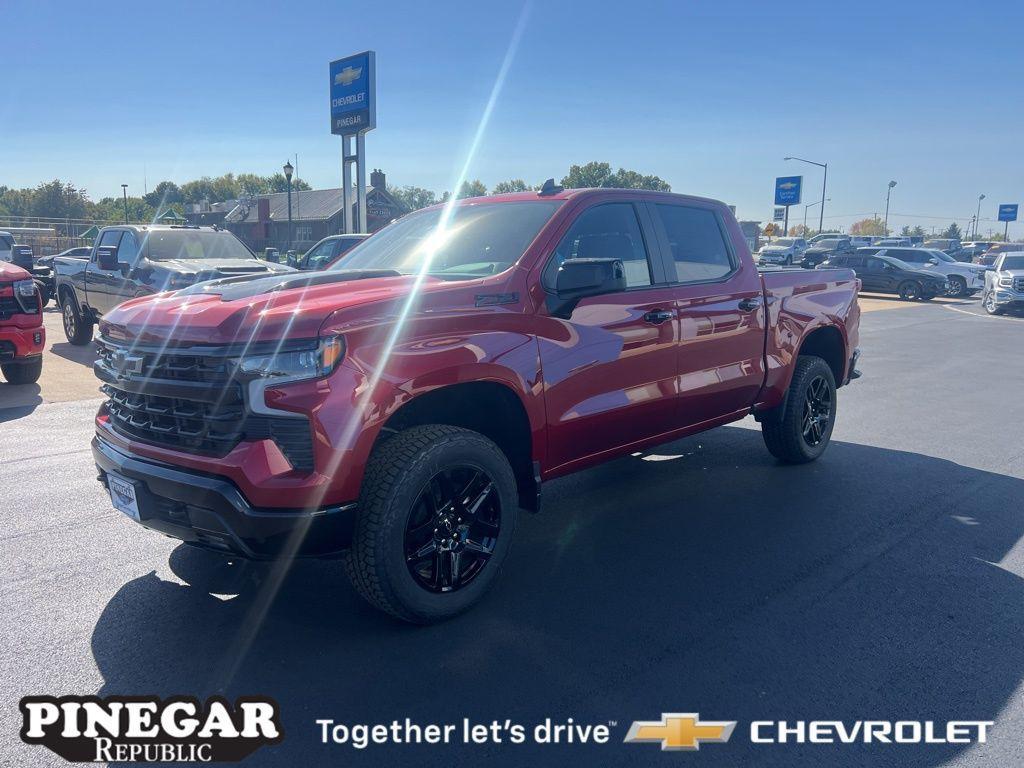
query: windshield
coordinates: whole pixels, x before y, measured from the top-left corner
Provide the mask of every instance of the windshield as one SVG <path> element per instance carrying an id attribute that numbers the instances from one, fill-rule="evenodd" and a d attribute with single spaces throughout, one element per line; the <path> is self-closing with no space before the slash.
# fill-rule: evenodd
<path id="1" fill-rule="evenodd" d="M 790 238 L 781 238 L 772 243 L 772 246 L 784 247 L 788 247 L 794 245 L 794 239 Z"/>
<path id="2" fill-rule="evenodd" d="M 828 239 L 824 240 L 821 240 L 815 243 L 816 247 L 825 249 L 829 249 L 834 248 L 838 245 L 840 241 L 836 239 Z"/>
<path id="3" fill-rule="evenodd" d="M 1003 261 L 1002 268 L 1004 270 L 1024 270 L 1024 255 L 1015 255 L 1013 256 L 1006 256 Z"/>
<path id="4" fill-rule="evenodd" d="M 543 200 L 525 202 L 465 204 L 456 206 L 441 227 L 446 208 L 438 208 L 410 214 L 378 232 L 351 250 L 346 257 L 330 269 L 390 269 L 405 274 L 415 274 L 423 270 L 428 274 L 446 279 L 459 280 L 498 274 L 517 262 L 562 201 Z"/>
<path id="5" fill-rule="evenodd" d="M 956 259 L 955 259 L 944 252 L 940 250 L 931 249 L 927 251 L 930 256 L 935 258 L 943 262 L 948 262 L 957 263 Z"/>
<path id="6" fill-rule="evenodd" d="M 235 236 L 228 232 L 207 230 L 158 230 L 147 233 L 146 240 L 148 249 L 147 256 L 150 260 L 189 260 L 212 259 L 255 259 L 254 255 Z"/>

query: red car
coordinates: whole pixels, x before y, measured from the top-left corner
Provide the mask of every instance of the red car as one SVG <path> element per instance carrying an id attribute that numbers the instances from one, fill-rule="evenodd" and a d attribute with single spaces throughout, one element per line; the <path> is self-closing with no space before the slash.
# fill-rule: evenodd
<path id="1" fill-rule="evenodd" d="M 38 289 L 29 272 L 11 263 L 0 261 L 0 370 L 9 384 L 28 384 L 36 382 L 40 378 L 42 367 L 42 354 L 45 342 L 45 332 L 42 321 L 41 300 Z"/>
<path id="2" fill-rule="evenodd" d="M 409 214 L 352 249 L 336 270 L 228 279 L 124 303 L 103 316 L 96 370 L 108 399 L 96 417 L 95 460 L 115 506 L 143 525 L 190 543 L 250 558 L 343 555 L 352 583 L 370 603 L 404 620 L 428 623 L 467 609 L 489 588 L 508 550 L 519 509 L 538 510 L 542 482 L 626 454 L 753 415 L 760 421 L 768 451 L 786 463 L 816 460 L 827 447 L 836 417 L 836 390 L 857 376 L 859 282 L 850 270 L 758 272 L 734 215 L 721 202 L 675 194 L 626 190 L 562 190 L 549 182 L 541 191 L 463 200 Z"/>

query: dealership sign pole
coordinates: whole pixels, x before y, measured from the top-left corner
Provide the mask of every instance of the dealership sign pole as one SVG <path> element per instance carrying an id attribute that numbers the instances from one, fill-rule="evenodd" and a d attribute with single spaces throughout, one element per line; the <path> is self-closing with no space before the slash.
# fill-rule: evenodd
<path id="1" fill-rule="evenodd" d="M 998 220 L 1004 221 L 1004 242 L 1008 242 L 1008 223 L 1017 220 L 1018 212 L 1018 204 L 1000 204 L 998 212 Z"/>
<path id="2" fill-rule="evenodd" d="M 376 127 L 375 74 L 375 53 L 371 50 L 330 62 L 330 98 L 331 132 L 342 137 L 342 150 L 343 225 L 344 233 L 367 232 L 366 176 L 365 171 L 365 133 Z M 356 166 L 356 178 L 357 222 L 353 229 L 351 191 L 351 166 L 354 162 Z M 352 152 L 352 142 L 355 138 L 355 153 Z"/>
<path id="3" fill-rule="evenodd" d="M 784 216 L 784 235 L 788 235 L 788 215 L 789 207 L 800 203 L 801 199 L 802 176 L 794 176 L 790 177 L 776 177 L 774 205 L 784 207 L 785 211 Z"/>

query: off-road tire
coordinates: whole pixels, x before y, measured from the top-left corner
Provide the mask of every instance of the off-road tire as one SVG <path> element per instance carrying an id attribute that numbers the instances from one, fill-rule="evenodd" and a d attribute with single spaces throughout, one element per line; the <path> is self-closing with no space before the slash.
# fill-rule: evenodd
<path id="1" fill-rule="evenodd" d="M 94 326 L 90 319 L 84 317 L 76 299 L 66 292 L 61 298 L 62 322 L 67 341 L 73 345 L 84 346 L 92 342 Z"/>
<path id="2" fill-rule="evenodd" d="M 490 440 L 476 432 L 448 425 L 423 425 L 400 432 L 375 449 L 364 474 L 352 546 L 344 558 L 346 573 L 356 591 L 373 606 L 404 621 L 423 624 L 445 620 L 471 607 L 492 585 L 508 552 L 516 524 L 518 497 L 514 473 L 504 453 Z M 494 549 L 487 563 L 471 583 L 453 592 L 439 593 L 429 591 L 416 582 L 407 566 L 404 545 L 406 528 L 412 508 L 424 487 L 437 472 L 444 468 L 468 464 L 484 469 L 494 483 L 500 506 L 500 529 Z"/>
<path id="3" fill-rule="evenodd" d="M 789 463 L 798 464 L 813 461 L 820 457 L 828 446 L 835 421 L 836 411 L 836 388 L 832 370 L 824 360 L 815 356 L 800 356 L 797 360 L 785 404 L 779 413 L 768 415 L 761 423 L 763 439 L 768 450 L 777 459 Z M 818 445 L 808 445 L 802 432 L 806 391 L 813 380 L 821 375 L 827 383 L 831 394 L 831 413 L 826 432 Z"/>
<path id="4" fill-rule="evenodd" d="M 0 370 L 8 383 L 14 385 L 34 384 L 40 377 L 42 369 L 42 356 L 38 356 L 27 362 L 17 362 L 7 363 L 0 365 Z"/>

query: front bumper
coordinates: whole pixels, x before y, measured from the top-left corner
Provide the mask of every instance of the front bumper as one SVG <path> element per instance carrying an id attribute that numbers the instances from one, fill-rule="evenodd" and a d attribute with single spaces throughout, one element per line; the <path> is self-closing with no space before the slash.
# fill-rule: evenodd
<path id="1" fill-rule="evenodd" d="M 1024 306 L 1024 292 L 1015 291 L 1011 288 L 1001 287 L 997 286 L 992 293 L 996 306 L 1005 307 L 1017 305 Z"/>
<path id="2" fill-rule="evenodd" d="M 11 326 L 0 326 L 0 362 L 10 362 L 41 355 L 45 345 L 45 329 L 41 326 L 26 328 Z"/>
<path id="3" fill-rule="evenodd" d="M 180 469 L 154 460 L 135 458 L 120 451 L 99 437 L 93 437 L 92 448 L 100 482 L 107 488 L 107 474 L 113 471 L 134 485 L 139 508 L 141 525 L 190 544 L 250 559 L 262 560 L 283 557 L 331 557 L 348 548 L 351 542 L 356 508 L 355 503 L 312 509 L 262 509 L 251 506 L 235 485 L 224 479 Z"/>

